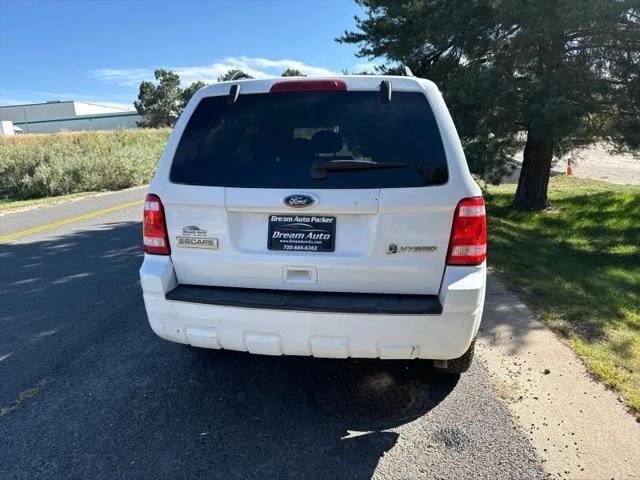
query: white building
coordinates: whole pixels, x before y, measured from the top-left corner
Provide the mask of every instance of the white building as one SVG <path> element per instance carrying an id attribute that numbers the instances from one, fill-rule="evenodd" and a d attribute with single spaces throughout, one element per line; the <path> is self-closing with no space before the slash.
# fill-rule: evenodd
<path id="1" fill-rule="evenodd" d="M 14 135 L 18 133 L 22 133 L 22 130 L 18 127 L 13 125 L 13 122 L 4 120 L 0 122 L 0 135 Z"/>
<path id="2" fill-rule="evenodd" d="M 0 106 L 0 121 L 10 121 L 24 133 L 53 133 L 63 130 L 71 131 L 92 130 L 109 130 L 121 128 L 137 128 L 137 122 L 141 120 L 140 115 L 134 110 L 119 107 L 96 104 L 86 102 L 68 101 L 55 101 L 43 103 L 18 105 Z"/>

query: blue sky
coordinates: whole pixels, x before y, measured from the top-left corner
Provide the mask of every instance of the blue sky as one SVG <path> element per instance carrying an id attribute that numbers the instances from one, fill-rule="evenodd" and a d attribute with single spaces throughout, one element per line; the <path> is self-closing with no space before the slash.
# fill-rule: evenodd
<path id="1" fill-rule="evenodd" d="M 172 69 L 180 74 L 184 84 L 201 79 L 211 83 L 221 73 L 233 67 L 242 68 L 257 77 L 277 75 L 287 67 L 295 67 L 311 75 L 329 74 L 346 69 L 351 71 L 371 68 L 368 60 L 355 57 L 355 46 L 338 44 L 334 38 L 354 26 L 353 16 L 364 11 L 351 0 L 279 1 L 262 0 L 212 1 L 129 0 L 23 1 L 0 0 L 0 104 L 10 104 L 72 99 L 106 103 L 131 104 L 136 97 L 140 81 L 152 78 L 154 69 L 160 67 Z"/>

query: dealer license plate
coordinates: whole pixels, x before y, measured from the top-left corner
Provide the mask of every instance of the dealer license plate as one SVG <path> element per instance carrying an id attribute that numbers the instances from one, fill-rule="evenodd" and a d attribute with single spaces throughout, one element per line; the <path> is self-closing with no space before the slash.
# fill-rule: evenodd
<path id="1" fill-rule="evenodd" d="M 336 217 L 326 216 L 296 215 L 270 215 L 269 219 L 268 240 L 268 250 L 293 251 L 322 252 L 333 252 L 335 249 Z"/>

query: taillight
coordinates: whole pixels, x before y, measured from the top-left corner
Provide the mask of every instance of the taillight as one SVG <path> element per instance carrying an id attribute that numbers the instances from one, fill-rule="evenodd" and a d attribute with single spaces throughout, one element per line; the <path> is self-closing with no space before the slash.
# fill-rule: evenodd
<path id="1" fill-rule="evenodd" d="M 154 194 L 148 194 L 145 199 L 144 205 L 143 224 L 143 234 L 144 252 L 151 254 L 169 255 L 170 251 L 164 213 L 164 209 L 160 198 Z"/>
<path id="2" fill-rule="evenodd" d="M 474 197 L 461 200 L 457 205 L 454 217 L 452 230 L 448 254 L 447 263 L 451 265 L 476 265 L 481 263 L 486 259 L 487 239 L 486 214 L 484 200 L 482 197 Z"/>
<path id="3" fill-rule="evenodd" d="M 292 80 L 274 83 L 270 89 L 270 93 L 300 92 L 321 91 L 347 91 L 347 86 L 345 82 L 340 80 Z"/>

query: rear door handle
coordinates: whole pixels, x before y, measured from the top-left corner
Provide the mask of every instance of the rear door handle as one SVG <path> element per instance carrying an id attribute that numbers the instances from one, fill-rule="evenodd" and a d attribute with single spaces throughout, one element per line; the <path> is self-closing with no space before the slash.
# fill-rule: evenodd
<path id="1" fill-rule="evenodd" d="M 316 267 L 285 266 L 283 269 L 283 280 L 286 285 L 317 285 L 317 271 Z"/>

